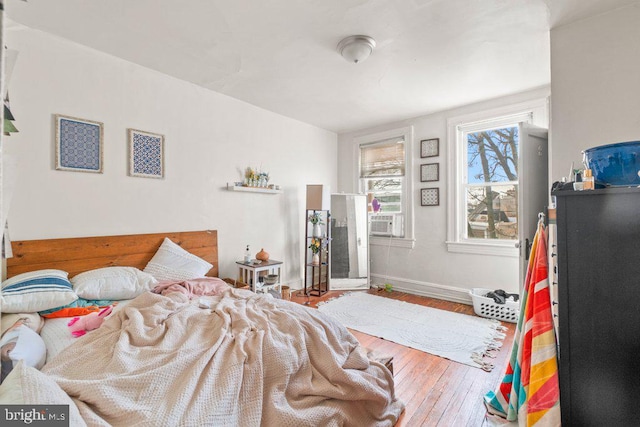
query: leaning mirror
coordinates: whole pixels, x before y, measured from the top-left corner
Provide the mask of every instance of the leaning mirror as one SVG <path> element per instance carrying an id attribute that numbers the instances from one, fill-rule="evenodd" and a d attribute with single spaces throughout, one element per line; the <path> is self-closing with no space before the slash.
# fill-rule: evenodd
<path id="1" fill-rule="evenodd" d="M 331 248 L 330 252 L 331 258 L 330 266 L 331 266 L 330 281 L 332 290 L 369 289 L 368 250 L 368 225 L 366 196 L 357 194 L 331 194 Z"/>

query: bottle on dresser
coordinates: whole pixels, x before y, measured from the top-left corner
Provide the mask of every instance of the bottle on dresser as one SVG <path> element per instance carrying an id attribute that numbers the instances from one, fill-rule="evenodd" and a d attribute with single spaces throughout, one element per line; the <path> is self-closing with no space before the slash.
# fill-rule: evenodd
<path id="1" fill-rule="evenodd" d="M 583 190 L 593 190 L 595 187 L 594 178 L 591 169 L 585 169 L 584 171 L 582 180 L 583 184 Z"/>

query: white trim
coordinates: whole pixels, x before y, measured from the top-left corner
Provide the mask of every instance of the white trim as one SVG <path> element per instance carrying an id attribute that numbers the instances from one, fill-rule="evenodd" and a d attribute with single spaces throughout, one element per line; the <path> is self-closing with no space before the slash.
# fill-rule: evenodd
<path id="1" fill-rule="evenodd" d="M 282 280 L 281 285 L 285 286 L 289 286 L 291 292 L 303 289 L 304 287 L 304 280 L 300 278 L 296 278 L 298 279 Z"/>
<path id="2" fill-rule="evenodd" d="M 330 290 L 356 290 L 369 289 L 370 286 L 368 277 L 364 278 L 348 279 L 338 279 L 332 278 L 330 281 Z"/>
<path id="3" fill-rule="evenodd" d="M 511 245 L 503 244 L 495 244 L 492 242 L 477 242 L 465 241 L 461 242 L 451 241 L 446 241 L 448 252 L 464 253 L 486 255 L 490 255 L 510 257 L 519 257 L 519 249 L 516 241 L 508 241 Z"/>
<path id="4" fill-rule="evenodd" d="M 398 291 L 434 298 L 470 305 L 474 304 L 469 293 L 470 289 L 443 285 L 433 283 L 388 276 L 371 274 L 371 280 L 372 286 L 383 287 L 385 283 L 391 283 L 393 287 L 393 291 Z"/>
<path id="5" fill-rule="evenodd" d="M 447 122 L 447 154 L 448 158 L 447 179 L 447 210 L 448 214 L 447 227 L 447 249 L 451 252 L 469 253 L 513 257 L 519 255 L 519 250 L 515 246 L 517 242 L 507 240 L 501 241 L 474 242 L 464 238 L 460 219 L 464 213 L 462 186 L 457 184 L 464 181 L 467 169 L 466 164 L 466 156 L 458 142 L 462 132 L 477 131 L 491 127 L 510 124 L 525 121 L 535 125 L 543 125 L 548 118 L 548 101 L 546 97 L 538 99 L 507 106 L 449 118 Z"/>
<path id="6" fill-rule="evenodd" d="M 250 187 L 238 186 L 234 184 L 227 183 L 226 188 L 227 190 L 231 191 L 250 192 L 259 193 L 276 194 L 280 194 L 284 192 L 280 188 L 279 190 L 267 188 L 254 187 Z"/>
<path id="7" fill-rule="evenodd" d="M 516 125 L 521 122 L 529 122 L 533 120 L 533 111 L 527 111 L 495 118 L 493 119 L 485 119 L 473 122 L 469 122 L 459 123 L 457 126 L 460 131 L 465 132 L 478 132 L 507 126 Z"/>
<path id="8" fill-rule="evenodd" d="M 413 249 L 415 245 L 415 239 L 413 238 L 386 237 L 371 236 L 370 235 L 369 240 L 370 245 L 404 248 Z"/>
<path id="9" fill-rule="evenodd" d="M 389 139 L 396 137 L 400 135 L 413 134 L 413 126 L 407 126 L 405 127 L 397 128 L 375 133 L 363 135 L 354 138 L 353 140 L 357 146 L 356 149 L 359 150 L 359 146 L 362 144 L 372 143 Z"/>
<path id="10" fill-rule="evenodd" d="M 373 143 L 400 136 L 404 137 L 405 151 L 405 173 L 403 181 L 403 195 L 404 204 L 402 213 L 404 216 L 404 238 L 394 238 L 399 244 L 393 246 L 413 248 L 414 237 L 414 214 L 413 169 L 413 160 L 412 156 L 414 143 L 414 131 L 413 126 L 408 126 L 359 136 L 353 138 L 355 154 L 354 158 L 356 162 L 356 168 L 354 168 L 354 186 L 358 191 L 363 192 L 360 184 L 360 146 L 363 144 Z M 370 243 L 375 240 L 371 235 L 370 237 Z M 389 245 L 385 238 L 386 245 Z"/>

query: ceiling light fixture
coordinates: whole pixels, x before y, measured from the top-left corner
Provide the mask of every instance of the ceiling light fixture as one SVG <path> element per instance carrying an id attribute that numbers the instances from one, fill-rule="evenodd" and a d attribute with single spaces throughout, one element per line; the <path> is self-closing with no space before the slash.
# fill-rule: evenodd
<path id="1" fill-rule="evenodd" d="M 355 36 L 350 36 L 344 39 L 338 44 L 337 49 L 340 53 L 347 61 L 356 63 L 356 64 L 368 58 L 376 44 L 375 40 L 371 37 L 363 35 L 353 35 Z"/>

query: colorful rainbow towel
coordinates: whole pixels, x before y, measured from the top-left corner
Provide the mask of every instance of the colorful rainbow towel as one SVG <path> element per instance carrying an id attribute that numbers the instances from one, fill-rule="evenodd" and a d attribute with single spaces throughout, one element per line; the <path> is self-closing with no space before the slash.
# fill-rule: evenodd
<path id="1" fill-rule="evenodd" d="M 518 420 L 519 426 L 532 426 L 536 424 L 543 426 L 561 426 L 556 340 L 551 305 L 548 275 L 547 244 L 544 225 L 540 223 L 533 242 L 521 303 L 520 315 L 515 335 L 510 361 L 501 384 L 495 392 L 488 392 L 484 397 L 485 403 L 489 412 L 512 421 Z"/>

